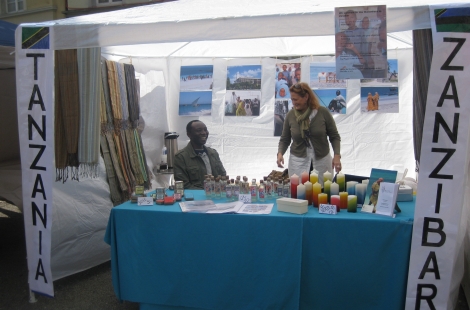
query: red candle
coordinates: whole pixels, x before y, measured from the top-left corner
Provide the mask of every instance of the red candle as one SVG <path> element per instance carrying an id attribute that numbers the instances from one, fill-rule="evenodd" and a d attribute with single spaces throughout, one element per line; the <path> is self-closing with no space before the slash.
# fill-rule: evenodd
<path id="1" fill-rule="evenodd" d="M 332 195 L 330 196 L 331 204 L 336 206 L 337 212 L 341 211 L 340 210 L 340 196 L 338 195 Z"/>
<path id="2" fill-rule="evenodd" d="M 305 171 L 301 173 L 301 180 L 302 184 L 303 184 L 309 180 L 309 176 L 308 172 Z"/>
<path id="3" fill-rule="evenodd" d="M 297 198 L 297 187 L 299 184 L 299 177 L 295 174 L 290 177 L 291 189 L 291 198 Z"/>

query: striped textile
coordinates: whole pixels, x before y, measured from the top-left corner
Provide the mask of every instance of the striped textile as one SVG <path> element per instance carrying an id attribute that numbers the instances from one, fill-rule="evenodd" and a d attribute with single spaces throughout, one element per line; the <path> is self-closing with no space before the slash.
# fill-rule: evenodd
<path id="1" fill-rule="evenodd" d="M 110 190 L 110 197 L 113 204 L 115 206 L 123 202 L 121 195 L 119 190 L 117 177 L 114 169 L 110 151 L 105 135 L 100 135 L 100 144 L 101 148 L 107 176 L 107 178 Z"/>
<path id="2" fill-rule="evenodd" d="M 108 73 L 108 79 L 111 104 L 113 116 L 113 121 L 115 130 L 119 130 L 121 127 L 122 116 L 121 99 L 118 73 L 116 67 L 116 62 L 106 60 L 106 64 Z"/>
<path id="3" fill-rule="evenodd" d="M 126 139 L 126 143 L 128 151 L 129 160 L 131 167 L 133 173 L 135 177 L 136 185 L 143 185 L 145 181 L 140 168 L 139 159 L 138 155 L 134 138 L 133 131 L 131 128 L 127 128 L 129 129 L 124 130 Z"/>
<path id="4" fill-rule="evenodd" d="M 124 64 L 125 77 L 126 81 L 127 92 L 129 112 L 129 120 L 132 128 L 136 128 L 138 121 L 140 112 L 138 92 L 136 86 L 135 71 L 133 65 L 128 64 Z"/>
<path id="5" fill-rule="evenodd" d="M 80 102 L 80 126 L 78 146 L 78 157 L 80 165 L 80 177 L 98 177 L 98 165 L 100 145 L 100 122 L 101 84 L 101 67 L 100 63 L 101 55 L 101 48 L 87 48 L 85 49 L 78 49 L 77 53 L 78 63 L 79 96 Z"/>
<path id="6" fill-rule="evenodd" d="M 119 63 L 115 63 L 118 75 L 119 81 L 119 87 L 121 103 L 122 117 L 123 122 L 122 122 L 126 127 L 129 117 L 128 101 L 127 96 L 127 89 L 125 75 L 124 68 L 124 64 Z"/>
<path id="7" fill-rule="evenodd" d="M 56 160 L 56 179 L 65 182 L 68 175 L 67 167 L 71 167 L 71 178 L 78 181 L 78 168 L 79 164 L 78 157 L 78 145 L 80 117 L 80 109 L 78 79 L 77 50 L 59 50 L 55 52 L 55 59 L 56 75 L 55 79 L 56 87 L 55 131 L 55 146 L 54 148 Z M 66 153 L 65 166 L 64 163 L 64 153 Z"/>
<path id="8" fill-rule="evenodd" d="M 111 130 L 113 126 L 113 113 L 111 104 L 110 91 L 108 79 L 108 71 L 106 63 L 106 60 L 103 56 L 101 59 L 101 71 L 102 89 L 106 107 L 106 119 L 108 124 L 107 129 L 107 130 Z"/>
<path id="9" fill-rule="evenodd" d="M 110 152 L 110 156 L 112 161 L 113 167 L 117 177 L 119 186 L 122 192 L 128 192 L 129 187 L 128 189 L 127 183 L 122 171 L 116 146 L 114 142 L 114 139 L 112 134 L 108 132 L 105 135 L 108 146 L 108 148 Z"/>
<path id="10" fill-rule="evenodd" d="M 133 130 L 134 136 L 134 138 L 136 146 L 138 156 L 139 164 L 140 169 L 144 179 L 144 184 L 148 185 L 149 187 L 149 177 L 148 168 L 146 162 L 145 154 L 142 147 L 141 138 L 137 130 L 135 129 Z"/>

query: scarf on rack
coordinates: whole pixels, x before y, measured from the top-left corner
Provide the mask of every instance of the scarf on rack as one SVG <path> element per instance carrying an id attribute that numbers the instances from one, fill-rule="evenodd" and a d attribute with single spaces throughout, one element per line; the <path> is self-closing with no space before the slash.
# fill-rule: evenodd
<path id="1" fill-rule="evenodd" d="M 119 131 L 121 127 L 121 123 L 123 118 L 122 114 L 121 101 L 121 97 L 119 83 L 119 79 L 117 70 L 116 65 L 117 63 L 112 61 L 106 60 L 106 65 L 108 73 L 108 81 L 110 97 L 111 105 L 111 109 L 113 117 L 114 130 Z"/>
<path id="2" fill-rule="evenodd" d="M 101 94 L 102 90 L 101 85 L 101 68 L 100 64 L 101 52 L 101 48 L 87 48 L 85 49 L 78 49 L 77 53 L 78 63 L 79 96 L 80 102 L 80 120 L 78 150 L 78 158 L 80 165 L 80 177 L 98 177 L 98 165 L 100 145 L 100 114 Z"/>
<path id="3" fill-rule="evenodd" d="M 297 123 L 298 122 L 300 129 L 302 139 L 305 139 L 305 130 L 309 130 L 310 121 L 309 117 L 311 113 L 311 109 L 309 106 L 306 111 L 302 113 L 301 114 L 298 110 L 294 110 L 296 118 Z"/>
<path id="4" fill-rule="evenodd" d="M 105 109 L 105 116 L 102 115 L 102 131 L 107 132 L 113 130 L 113 114 L 110 95 L 110 89 L 108 79 L 108 71 L 106 63 L 106 60 L 103 56 L 101 59 L 101 75 L 102 95 L 103 99 L 104 97 Z M 106 119 L 106 125 L 103 124 L 104 116 Z"/>
<path id="5" fill-rule="evenodd" d="M 135 71 L 133 65 L 128 64 L 124 64 L 125 77 L 127 89 L 127 93 L 129 110 L 129 120 L 132 128 L 136 128 L 138 122 L 140 111 L 139 104 L 139 100 L 136 81 L 135 76 Z"/>
<path id="6" fill-rule="evenodd" d="M 119 63 L 115 63 L 116 68 L 118 75 L 119 89 L 121 102 L 122 118 L 122 128 L 127 128 L 128 126 L 129 112 L 127 94 L 127 90 L 125 74 L 124 69 L 124 64 Z"/>
<path id="7" fill-rule="evenodd" d="M 110 190 L 110 197 L 114 205 L 118 205 L 122 202 L 122 198 L 120 193 L 118 189 L 117 181 L 117 177 L 114 169 L 112 161 L 111 154 L 105 135 L 101 135 L 100 140 L 100 144 L 105 165 L 106 173 L 109 186 Z"/>
<path id="8" fill-rule="evenodd" d="M 72 179 L 78 180 L 78 169 L 79 165 L 78 154 L 79 125 L 80 121 L 80 111 L 77 57 L 77 50 L 59 50 L 55 52 L 55 68 L 56 73 L 55 80 L 55 88 L 56 92 L 55 99 L 55 115 L 54 120 L 55 124 L 55 145 L 54 149 L 56 164 L 56 181 L 61 180 L 64 182 L 68 179 L 68 166 L 71 170 Z"/>

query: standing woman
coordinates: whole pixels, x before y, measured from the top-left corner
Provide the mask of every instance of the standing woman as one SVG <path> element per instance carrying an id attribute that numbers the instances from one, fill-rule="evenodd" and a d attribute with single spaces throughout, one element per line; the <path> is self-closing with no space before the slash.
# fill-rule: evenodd
<path id="1" fill-rule="evenodd" d="M 295 174 L 300 176 L 303 171 L 309 172 L 310 167 L 310 162 L 319 173 L 319 183 L 323 185 L 323 173 L 327 171 L 332 172 L 334 168 L 338 173 L 342 168 L 340 158 L 340 143 L 341 139 L 336 127 L 335 121 L 327 108 L 320 106 L 317 98 L 313 93 L 308 84 L 301 82 L 290 87 L 290 93 L 293 106 L 293 109 L 288 112 L 284 121 L 282 134 L 279 141 L 277 159 L 278 167 L 283 168 L 284 160 L 283 156 L 290 145 L 290 155 L 288 165 L 289 176 Z M 331 158 L 328 138 L 332 146 L 335 155 Z"/>

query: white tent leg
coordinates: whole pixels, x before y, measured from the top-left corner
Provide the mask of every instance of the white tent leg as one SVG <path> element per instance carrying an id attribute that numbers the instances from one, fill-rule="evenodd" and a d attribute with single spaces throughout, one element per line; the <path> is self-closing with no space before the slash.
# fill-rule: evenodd
<path id="1" fill-rule="evenodd" d="M 37 301 L 36 296 L 35 298 L 35 293 L 30 290 L 29 291 L 29 303 L 36 303 Z"/>

